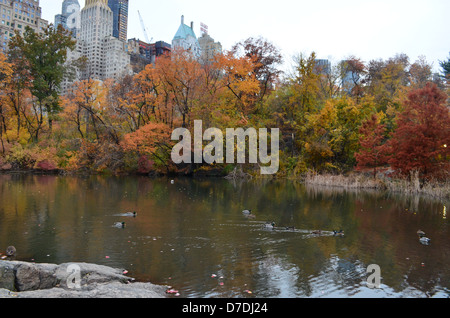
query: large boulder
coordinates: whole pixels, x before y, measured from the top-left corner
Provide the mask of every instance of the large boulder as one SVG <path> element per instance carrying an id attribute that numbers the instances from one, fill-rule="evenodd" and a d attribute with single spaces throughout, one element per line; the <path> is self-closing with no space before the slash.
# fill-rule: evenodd
<path id="1" fill-rule="evenodd" d="M 3 298 L 27 298 L 40 299 L 75 298 L 109 298 L 118 299 L 157 298 L 162 298 L 166 297 L 165 292 L 168 287 L 155 285 L 150 283 L 141 283 L 125 284 L 118 282 L 109 282 L 111 283 L 93 284 L 84 286 L 80 289 L 66 289 L 58 287 L 50 289 L 17 293 L 9 293 L 5 289 L 3 292 Z M 2 292 L 0 289 L 0 298 L 2 298 Z"/>
<path id="2" fill-rule="evenodd" d="M 154 285 L 150 283 L 133 283 L 134 279 L 124 275 L 124 270 L 100 265 L 81 263 L 68 263 L 59 265 L 51 264 L 40 264 L 12 261 L 0 261 L 0 298 L 8 298 L 12 297 L 27 298 L 164 298 L 167 287 Z M 79 278 L 79 285 L 74 288 L 73 284 L 68 285 L 74 274 L 73 267 L 77 268 L 77 274 Z"/>
<path id="3" fill-rule="evenodd" d="M 124 270 L 120 269 L 117 269 L 101 265 L 92 264 L 84 263 L 65 263 L 67 264 L 62 264 L 57 267 L 55 274 L 58 284 L 62 287 L 67 287 L 67 282 L 71 272 L 67 271 L 70 265 L 76 265 L 80 267 L 81 284 L 82 286 L 91 284 L 96 283 L 108 283 L 113 282 L 128 283 L 133 281 L 135 279 L 123 275 Z"/>
<path id="4" fill-rule="evenodd" d="M 15 290 L 15 265 L 11 263 L 3 261 L 0 261 L 0 289 Z"/>

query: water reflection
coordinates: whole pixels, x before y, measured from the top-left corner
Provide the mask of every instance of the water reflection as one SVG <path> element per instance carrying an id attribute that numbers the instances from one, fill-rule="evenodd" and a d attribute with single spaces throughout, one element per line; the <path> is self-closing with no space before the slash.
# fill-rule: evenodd
<path id="1" fill-rule="evenodd" d="M 287 181 L 256 181 L 235 183 L 220 179 L 191 180 L 180 179 L 171 184 L 170 180 L 135 177 L 119 178 L 0 175 L 0 250 L 15 244 L 19 259 L 57 263 L 76 261 L 103 264 L 127 269 L 134 278 L 175 286 L 186 297 L 448 297 L 450 285 L 449 254 L 450 250 L 449 227 L 444 204 L 419 197 L 391 195 L 378 192 L 354 192 L 337 189 L 306 187 L 298 183 Z M 382 270 L 382 287 L 376 290 L 368 289 L 366 282 L 366 269 L 369 264 L 379 264 Z M 430 246 L 421 245 L 416 234 L 418 228 L 423 230 L 433 239 Z M 313 230 L 332 231 L 341 229 L 345 231 L 345 237 L 311 234 Z M 274 231 L 264 230 L 261 225 L 273 220 L 279 228 Z M 256 219 L 248 219 L 241 213 L 245 209 L 252 209 Z M 137 218 L 120 215 L 130 211 L 137 211 Z M 113 228 L 115 222 L 126 222 L 126 228 Z M 295 231 L 284 229 L 295 226 Z"/>

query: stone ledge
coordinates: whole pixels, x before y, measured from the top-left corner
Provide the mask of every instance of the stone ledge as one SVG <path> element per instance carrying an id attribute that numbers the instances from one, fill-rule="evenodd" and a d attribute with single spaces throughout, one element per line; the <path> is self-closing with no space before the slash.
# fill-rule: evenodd
<path id="1" fill-rule="evenodd" d="M 40 264 L 12 261 L 0 261 L 0 298 L 166 298 L 165 292 L 168 286 L 160 286 L 149 283 L 134 283 L 134 279 L 124 275 L 122 270 L 100 265 L 81 263 L 68 263 L 59 265 L 51 264 Z M 76 289 L 72 289 L 68 288 L 67 283 L 70 273 L 66 269 L 71 265 L 79 265 L 81 277 L 80 288 Z"/>

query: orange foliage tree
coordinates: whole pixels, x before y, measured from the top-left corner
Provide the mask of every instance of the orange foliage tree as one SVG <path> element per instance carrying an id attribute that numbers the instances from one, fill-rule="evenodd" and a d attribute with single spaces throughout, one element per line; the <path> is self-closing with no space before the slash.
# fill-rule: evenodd
<path id="1" fill-rule="evenodd" d="M 0 52 L 0 84 L 1 92 L 5 91 L 12 73 L 12 69 L 11 64 L 6 61 L 6 57 Z M 7 128 L 5 115 L 6 109 L 5 110 L 3 104 L 5 98 L 4 94 L 1 94 L 0 97 L 1 98 L 0 103 L 0 140 L 2 148 L 2 154 L 5 150 L 3 139 L 3 134 L 7 132 Z"/>
<path id="2" fill-rule="evenodd" d="M 107 91 L 103 83 L 95 80 L 89 79 L 75 83 L 72 90 L 68 95 L 65 101 L 66 105 L 63 116 L 69 121 L 74 122 L 82 139 L 88 139 L 92 134 L 94 139 L 98 141 L 107 138 L 111 139 L 114 143 L 119 144 L 120 140 L 116 127 L 112 123 L 111 108 L 110 110 L 105 100 Z"/>
<path id="3" fill-rule="evenodd" d="M 434 85 L 429 83 L 425 87 L 411 91 L 406 102 L 404 111 L 398 116 L 397 127 L 390 142 L 391 152 L 391 157 L 389 162 L 393 168 L 403 175 L 408 175 L 413 171 L 418 171 L 423 179 L 428 179 L 433 177 L 442 178 L 448 178 L 450 169 L 450 123 L 449 110 L 446 106 L 446 102 L 447 96 Z"/>
<path id="4" fill-rule="evenodd" d="M 373 176 L 376 177 L 377 173 L 377 168 L 387 163 L 386 150 L 386 141 L 385 132 L 386 130 L 385 125 L 380 124 L 378 117 L 374 114 L 370 119 L 363 124 L 359 134 L 361 134 L 360 143 L 361 148 L 359 152 L 354 155 L 357 161 L 357 170 L 363 170 L 367 168 L 373 169 Z"/>
<path id="5" fill-rule="evenodd" d="M 136 131 L 125 135 L 120 144 L 123 150 L 139 157 L 138 166 L 138 171 L 143 172 L 149 172 L 151 166 L 150 159 L 156 159 L 160 165 L 161 164 L 165 166 L 169 170 L 168 161 L 168 156 L 170 153 L 170 138 L 171 130 L 169 126 L 163 123 L 152 123 L 145 125 Z"/>

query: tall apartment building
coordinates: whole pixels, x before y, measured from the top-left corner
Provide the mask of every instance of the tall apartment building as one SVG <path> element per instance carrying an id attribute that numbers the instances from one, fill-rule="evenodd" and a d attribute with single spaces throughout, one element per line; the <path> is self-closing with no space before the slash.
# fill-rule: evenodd
<path id="1" fill-rule="evenodd" d="M 128 8 L 129 0 L 108 0 L 108 5 L 113 13 L 113 36 L 125 42 L 127 41 L 128 17 Z"/>
<path id="2" fill-rule="evenodd" d="M 220 42 L 215 42 L 213 38 L 208 34 L 207 33 L 203 33 L 201 37 L 198 40 L 201 50 L 201 60 L 206 63 L 211 61 L 213 60 L 215 55 L 221 53 L 222 53 L 222 46 Z"/>
<path id="3" fill-rule="evenodd" d="M 47 28 L 48 24 L 47 20 L 41 18 L 41 8 L 39 4 L 39 0 L 0 0 L 0 12 L 1 16 L 0 31 L 1 38 L 0 43 L 0 50 L 4 52 L 8 50 L 8 42 L 14 35 L 14 31 L 18 31 L 22 34 L 27 26 L 32 28 L 36 33 L 43 33 L 43 30 Z"/>
<path id="4" fill-rule="evenodd" d="M 201 50 L 199 42 L 197 38 L 193 29 L 194 25 L 192 21 L 190 27 L 184 24 L 184 15 L 181 18 L 181 24 L 177 32 L 172 41 L 172 47 L 174 51 L 178 48 L 181 48 L 185 50 L 191 51 L 193 55 L 197 58 L 201 58 Z"/>
<path id="5" fill-rule="evenodd" d="M 80 28 L 80 18 L 81 20 L 80 11 L 80 6 L 78 0 L 64 0 L 62 4 L 62 13 L 55 16 L 55 24 L 54 22 L 55 27 L 62 25 L 66 29 L 72 32 L 72 36 L 76 38 L 78 32 Z"/>
<path id="6" fill-rule="evenodd" d="M 329 75 L 331 72 L 331 62 L 327 59 L 316 59 L 315 62 L 314 72 L 319 75 Z"/>
<path id="7" fill-rule="evenodd" d="M 128 52 L 128 44 L 114 37 L 113 36 L 113 12 L 109 7 L 106 0 L 86 0 L 86 5 L 81 11 L 81 21 L 80 30 L 77 36 L 77 45 L 75 50 L 68 53 L 68 62 L 72 61 L 84 56 L 87 58 L 87 65 L 78 71 L 75 80 L 82 80 L 90 78 L 103 81 L 107 79 L 117 79 L 131 72 L 130 65 L 130 56 Z M 64 94 L 70 85 L 71 80 L 67 79 L 62 88 Z"/>

